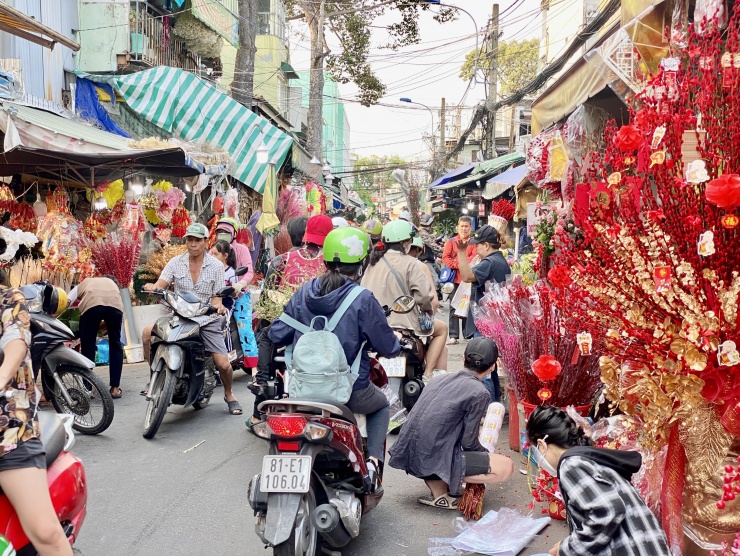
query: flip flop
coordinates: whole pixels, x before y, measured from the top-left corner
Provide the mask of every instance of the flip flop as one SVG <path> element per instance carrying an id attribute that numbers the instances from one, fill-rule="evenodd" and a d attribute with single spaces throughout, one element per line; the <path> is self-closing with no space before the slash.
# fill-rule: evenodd
<path id="1" fill-rule="evenodd" d="M 243 415 L 243 410 L 241 406 L 237 400 L 227 401 L 225 397 L 224 400 L 227 404 L 229 413 L 232 415 Z"/>
<path id="2" fill-rule="evenodd" d="M 120 399 L 122 396 L 122 392 L 120 388 L 118 388 L 118 393 L 116 394 L 113 393 L 112 388 L 110 392 L 113 399 Z"/>
<path id="3" fill-rule="evenodd" d="M 420 504 L 440 509 L 458 510 L 459 498 L 453 497 L 446 493 L 436 498 L 434 498 L 430 495 L 419 497 L 417 500 Z"/>

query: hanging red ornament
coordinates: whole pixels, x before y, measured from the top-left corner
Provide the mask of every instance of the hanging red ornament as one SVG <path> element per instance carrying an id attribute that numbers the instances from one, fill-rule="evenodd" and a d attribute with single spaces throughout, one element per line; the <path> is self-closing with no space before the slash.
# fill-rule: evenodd
<path id="1" fill-rule="evenodd" d="M 740 205 L 740 175 L 736 174 L 722 174 L 724 175 L 710 181 L 707 185 L 705 191 L 705 195 L 708 202 L 726 210 L 730 210 Z"/>
<path id="2" fill-rule="evenodd" d="M 541 388 L 537 393 L 539 399 L 543 401 L 544 402 L 546 402 L 551 399 L 553 395 L 551 390 L 547 388 Z"/>
<path id="3" fill-rule="evenodd" d="M 614 137 L 614 145 L 623 152 L 629 152 L 637 150 L 642 145 L 644 141 L 642 134 L 636 126 L 629 125 L 622 126 Z"/>
<path id="4" fill-rule="evenodd" d="M 175 210 L 172 217 L 172 235 L 179 238 L 184 236 L 191 221 L 189 213 L 181 203 Z"/>
<path id="5" fill-rule="evenodd" d="M 562 365 L 551 355 L 541 355 L 532 365 L 532 369 L 535 375 L 543 382 L 552 380 L 558 376 L 562 369 Z"/>
<path id="6" fill-rule="evenodd" d="M 730 213 L 722 217 L 721 222 L 722 226 L 727 229 L 733 229 L 740 224 L 740 217 L 734 214 Z"/>

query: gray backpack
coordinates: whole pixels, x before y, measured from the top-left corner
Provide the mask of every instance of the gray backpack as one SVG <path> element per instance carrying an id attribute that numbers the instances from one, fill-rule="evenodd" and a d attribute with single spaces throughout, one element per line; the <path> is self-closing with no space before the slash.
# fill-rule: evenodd
<path id="1" fill-rule="evenodd" d="M 286 348 L 286 361 L 288 384 L 287 390 L 290 398 L 324 401 L 345 404 L 351 396 L 353 385 L 357 377 L 365 343 L 364 341 L 351 367 L 348 363 L 341 343 L 333 331 L 352 303 L 365 288 L 357 286 L 350 291 L 334 314 L 328 319 L 324 316 L 314 317 L 308 327 L 283 312 L 278 319 L 303 334 L 294 345 Z M 314 329 L 314 323 L 321 318 L 324 322 L 323 329 Z"/>

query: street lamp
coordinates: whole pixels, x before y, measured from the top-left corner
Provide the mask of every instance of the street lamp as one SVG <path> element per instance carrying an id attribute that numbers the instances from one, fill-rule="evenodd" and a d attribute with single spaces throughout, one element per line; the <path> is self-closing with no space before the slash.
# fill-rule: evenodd
<path id="1" fill-rule="evenodd" d="M 269 150 L 263 142 L 257 150 L 256 153 L 256 158 L 258 163 L 265 164 L 268 162 L 269 156 Z"/>
<path id="2" fill-rule="evenodd" d="M 473 73 L 474 79 L 478 69 L 479 43 L 479 29 L 476 21 L 472 14 L 466 10 L 458 6 L 443 3 L 439 0 L 422 0 L 423 2 L 453 9 L 460 11 L 466 14 L 470 17 L 473 22 L 475 29 L 475 38 L 476 42 L 474 62 L 474 68 Z"/>
<path id="3" fill-rule="evenodd" d="M 427 109 L 430 113 L 432 120 L 432 135 L 434 135 L 434 114 L 431 108 L 424 104 L 414 101 L 410 98 L 406 97 L 403 97 L 399 99 L 401 102 L 415 104 L 422 106 Z"/>

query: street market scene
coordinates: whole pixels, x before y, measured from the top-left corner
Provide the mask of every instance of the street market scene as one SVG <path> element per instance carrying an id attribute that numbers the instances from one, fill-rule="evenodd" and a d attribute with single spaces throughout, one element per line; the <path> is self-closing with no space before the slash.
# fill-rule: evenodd
<path id="1" fill-rule="evenodd" d="M 508 0 L 500 3 L 454 0 L 0 0 L 0 555 L 11 556 L 259 555 L 292 556 L 599 556 L 740 556 L 740 8 L 731 0 Z"/>

